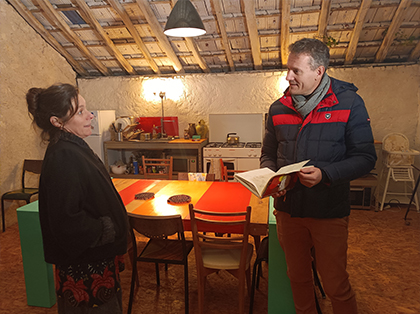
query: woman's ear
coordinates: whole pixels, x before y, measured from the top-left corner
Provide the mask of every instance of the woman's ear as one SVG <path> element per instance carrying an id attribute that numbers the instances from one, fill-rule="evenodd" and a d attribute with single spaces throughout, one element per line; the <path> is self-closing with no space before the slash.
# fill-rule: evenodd
<path id="1" fill-rule="evenodd" d="M 60 120 L 60 119 L 55 116 L 51 116 L 50 119 L 51 124 L 56 127 L 61 129 L 63 128 L 63 124 Z"/>

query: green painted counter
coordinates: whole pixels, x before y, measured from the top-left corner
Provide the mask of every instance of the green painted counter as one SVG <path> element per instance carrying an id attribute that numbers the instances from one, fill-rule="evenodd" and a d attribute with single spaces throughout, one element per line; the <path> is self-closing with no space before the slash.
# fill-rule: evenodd
<path id="1" fill-rule="evenodd" d="M 56 299 L 54 281 L 53 266 L 44 261 L 44 255 L 38 209 L 38 200 L 17 209 L 17 213 L 23 263 L 25 281 L 27 298 L 27 304 L 31 306 L 47 307 L 51 307 L 56 303 Z"/>
<path id="2" fill-rule="evenodd" d="M 268 292 L 268 314 L 295 314 L 295 311 L 292 293 L 289 279 L 287 275 L 287 268 L 284 253 L 279 243 L 276 228 L 276 220 L 273 214 L 274 207 L 273 206 L 273 198 L 270 196 L 269 215 L 269 269 Z"/>

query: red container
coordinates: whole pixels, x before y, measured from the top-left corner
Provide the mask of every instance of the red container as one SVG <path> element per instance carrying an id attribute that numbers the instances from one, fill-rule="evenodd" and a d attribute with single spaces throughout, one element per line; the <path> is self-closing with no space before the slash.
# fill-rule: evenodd
<path id="1" fill-rule="evenodd" d="M 152 133 L 153 131 L 153 126 L 160 127 L 155 131 L 159 133 L 161 132 L 161 117 L 139 117 L 138 116 L 137 121 L 139 124 L 137 128 L 139 129 L 143 129 L 145 133 Z M 164 117 L 164 129 L 165 133 L 169 136 L 179 136 L 178 117 Z"/>

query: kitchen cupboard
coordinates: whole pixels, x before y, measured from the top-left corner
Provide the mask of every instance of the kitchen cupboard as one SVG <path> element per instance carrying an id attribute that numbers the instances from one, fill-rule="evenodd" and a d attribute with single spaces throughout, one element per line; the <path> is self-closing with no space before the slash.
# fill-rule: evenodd
<path id="1" fill-rule="evenodd" d="M 203 172 L 203 160 L 202 151 L 203 147 L 207 145 L 208 139 L 193 140 L 177 139 L 153 139 L 149 141 L 142 140 L 130 141 L 110 141 L 104 142 L 104 163 L 112 177 L 121 178 L 143 178 L 143 174 L 115 174 L 111 172 L 110 166 L 114 164 L 118 161 L 122 161 L 125 165 L 130 163 L 130 157 L 137 158 L 138 165 L 142 167 L 141 157 L 138 156 L 144 155 L 150 158 L 164 158 L 170 156 L 174 156 L 174 175 L 178 172 Z M 190 169 L 181 169 L 176 166 L 181 164 L 181 161 L 185 161 L 185 165 L 189 165 Z M 195 171 L 187 171 L 192 168 Z"/>

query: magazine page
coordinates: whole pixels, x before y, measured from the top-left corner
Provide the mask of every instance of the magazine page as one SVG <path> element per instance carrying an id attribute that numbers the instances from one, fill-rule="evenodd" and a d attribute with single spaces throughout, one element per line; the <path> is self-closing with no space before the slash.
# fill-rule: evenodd
<path id="1" fill-rule="evenodd" d="M 299 171 L 310 160 L 306 160 L 301 162 L 285 166 L 281 168 L 276 172 L 274 172 L 268 168 L 257 169 L 237 174 L 235 174 L 235 179 L 244 185 L 248 189 L 253 193 L 259 197 L 262 198 L 272 195 L 286 188 L 289 181 L 290 181 L 289 174 L 291 174 Z"/>
<path id="2" fill-rule="evenodd" d="M 251 170 L 246 172 L 235 174 L 235 178 L 249 189 L 249 186 L 253 186 L 255 193 L 258 197 L 261 197 L 261 194 L 270 178 L 276 173 L 268 168 L 260 168 L 262 169 Z"/>

